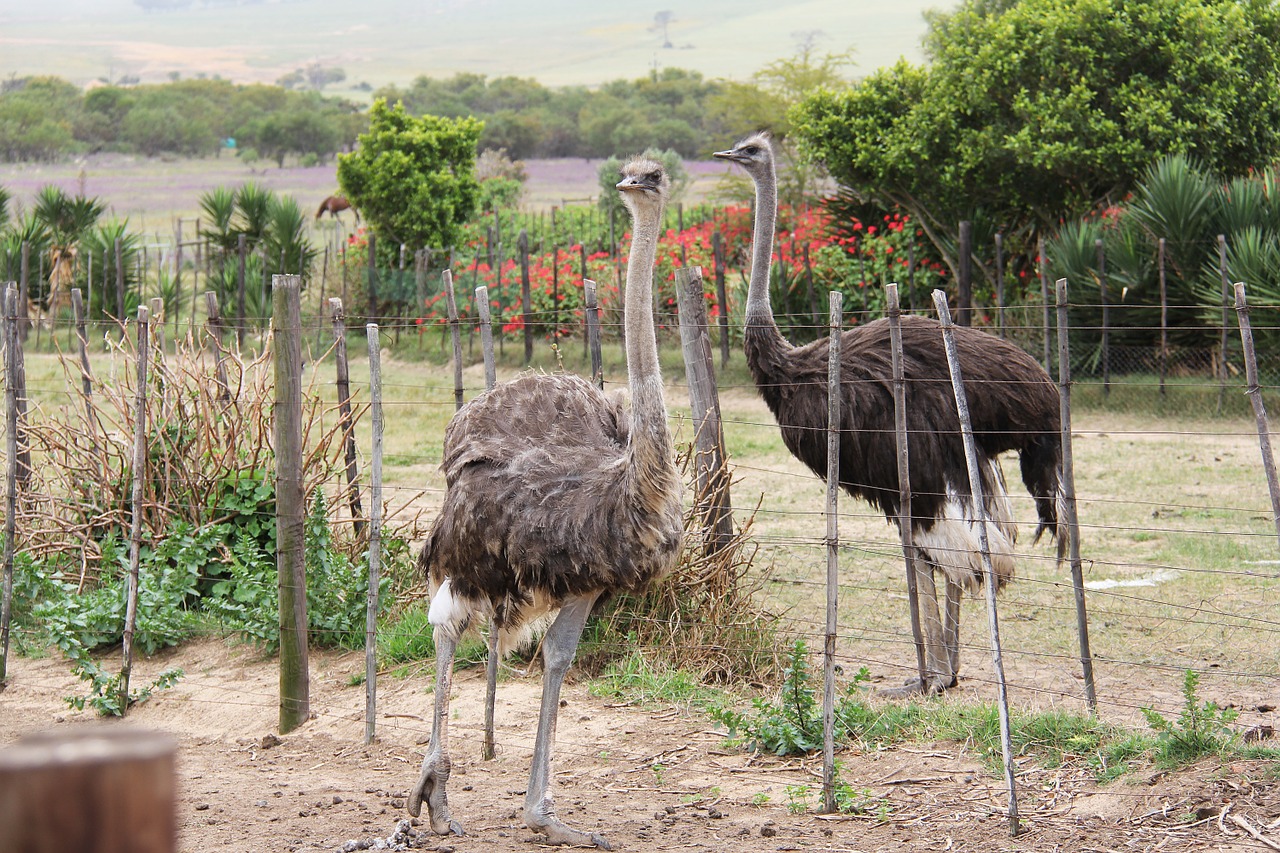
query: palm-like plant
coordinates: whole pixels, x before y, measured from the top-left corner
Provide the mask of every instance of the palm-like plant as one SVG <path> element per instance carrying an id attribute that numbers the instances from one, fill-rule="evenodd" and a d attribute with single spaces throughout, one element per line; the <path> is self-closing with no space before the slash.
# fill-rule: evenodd
<path id="1" fill-rule="evenodd" d="M 47 252 L 51 244 L 51 236 L 46 224 L 32 213 L 15 222 L 12 227 L 4 231 L 0 235 L 0 279 L 8 281 L 18 281 L 21 274 L 22 247 L 25 243 L 28 247 L 29 271 L 29 283 L 36 284 L 38 259 Z"/>
<path id="2" fill-rule="evenodd" d="M 291 196 L 273 197 L 269 209 L 268 225 L 262 243 L 269 268 L 276 274 L 299 274 L 307 281 L 317 252 L 306 234 L 307 217 L 296 200 Z"/>
<path id="3" fill-rule="evenodd" d="M 87 280 L 88 264 L 81 264 L 77 274 L 77 283 L 87 294 L 89 316 L 100 318 L 110 316 L 119 319 L 133 315 L 141 299 L 137 257 L 141 251 L 141 235 L 129 232 L 127 220 L 114 219 L 86 233 L 82 240 L 80 249 L 82 256 L 91 254 L 95 260 L 92 283 Z M 124 295 L 123 316 L 117 317 L 120 311 L 117 287 L 117 270 L 123 273 Z M 120 263 L 118 268 L 115 247 L 118 240 L 120 247 Z"/>
<path id="4" fill-rule="evenodd" d="M 201 226 L 200 237 L 207 240 L 224 255 L 237 249 L 238 233 L 233 225 L 236 197 L 235 191 L 227 187 L 219 187 L 201 194 L 199 205 L 208 224 Z"/>

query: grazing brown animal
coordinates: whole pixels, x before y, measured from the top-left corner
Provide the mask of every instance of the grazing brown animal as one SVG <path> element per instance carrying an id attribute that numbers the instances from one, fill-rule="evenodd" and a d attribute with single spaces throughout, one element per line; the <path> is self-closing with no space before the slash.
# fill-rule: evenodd
<path id="1" fill-rule="evenodd" d="M 917 678 L 893 693 L 940 692 L 958 683 L 960 592 L 981 584 L 984 574 L 975 527 L 978 516 L 971 492 L 956 407 L 939 321 L 904 315 L 901 328 L 905 377 L 913 541 L 912 565 L 918 582 L 926 656 L 925 684 Z M 1033 497 L 1038 516 L 1037 539 L 1044 531 L 1058 538 L 1058 559 L 1062 560 L 1064 541 L 1059 526 L 1062 466 L 1058 389 L 1038 363 L 1020 348 L 975 328 L 954 328 L 978 451 L 992 562 L 998 588 L 1013 576 L 1016 529 L 998 457 L 1009 450 L 1019 453 L 1023 483 Z M 777 420 L 787 449 L 820 477 L 826 477 L 828 337 L 797 348 L 784 339 L 775 322 L 769 300 L 769 278 L 776 213 L 776 184 L 772 148 L 767 134 L 756 134 L 713 156 L 742 165 L 755 182 L 756 196 L 753 261 L 745 315 L 744 350 L 758 390 Z M 841 333 L 842 404 L 839 473 L 842 489 L 877 506 L 890 522 L 901 524 L 888 320 L 880 319 Z M 934 572 L 945 576 L 945 612 L 940 614 Z"/>
<path id="2" fill-rule="evenodd" d="M 675 566 L 682 540 L 681 484 L 667 421 L 653 320 L 652 283 L 661 216 L 671 183 L 660 164 L 639 158 L 628 163 L 617 186 L 633 216 L 634 226 L 624 305 L 630 408 L 577 376 L 528 374 L 483 393 L 458 411 L 445 431 L 443 471 L 447 482 L 444 504 L 418 560 L 431 582 L 430 622 L 434 627 L 436 678 L 432 732 L 420 777 L 409 793 L 407 808 L 416 817 L 425 801 L 433 832 L 462 834 L 447 805 L 446 786 L 452 768 L 446 743 L 453 655 L 460 634 L 483 619 L 497 635 L 497 655 L 549 621 L 541 645 L 544 668 L 542 701 L 524 807 L 525 824 L 552 843 L 610 848 L 603 836 L 567 826 L 554 813 L 551 789 L 551 762 L 562 683 L 593 605 L 612 594 L 642 589 Z"/>
<path id="3" fill-rule="evenodd" d="M 323 200 L 320 205 L 314 218 L 318 220 L 327 212 L 334 218 L 340 220 L 339 213 L 349 209 L 353 211 L 357 222 L 359 222 L 359 213 L 344 196 L 330 195 Z"/>

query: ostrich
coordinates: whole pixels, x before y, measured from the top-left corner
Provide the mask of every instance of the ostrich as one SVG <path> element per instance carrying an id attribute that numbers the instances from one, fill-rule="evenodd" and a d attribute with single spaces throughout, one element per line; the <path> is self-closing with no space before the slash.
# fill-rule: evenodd
<path id="1" fill-rule="evenodd" d="M 624 310 L 631 409 L 578 376 L 527 374 L 478 396 L 453 416 L 444 438 L 445 501 L 419 558 L 432 587 L 429 614 L 436 645 L 436 677 L 432 734 L 419 778 L 408 799 L 408 812 L 417 817 L 425 799 L 433 832 L 463 834 L 447 807 L 446 788 L 451 766 L 446 744 L 452 660 L 459 636 L 477 621 L 489 619 L 500 654 L 524 641 L 538 628 L 549 624 L 542 639 L 543 693 L 524 811 L 525 824 L 557 844 L 609 846 L 602 836 L 569 828 L 555 816 L 550 788 L 552 752 L 561 687 L 592 606 L 615 592 L 638 590 L 673 567 L 682 541 L 681 486 L 667 424 L 652 313 L 652 278 L 661 217 L 670 184 L 661 164 L 637 158 L 625 165 L 618 188 L 634 219 Z"/>
<path id="2" fill-rule="evenodd" d="M 908 554 L 919 586 L 926 655 L 925 683 L 916 677 L 889 694 L 936 693 L 956 685 L 959 666 L 959 613 L 962 588 L 975 589 L 984 578 L 975 514 L 940 323 L 932 319 L 905 315 L 901 320 L 909 450 L 914 554 Z M 1033 497 L 1038 516 L 1037 540 L 1046 531 L 1058 538 L 1058 560 L 1063 559 L 1063 540 L 1058 527 L 1062 464 L 1057 390 L 1040 365 L 1021 349 L 987 333 L 965 327 L 954 328 L 978 451 L 992 562 L 998 588 L 1013 576 L 1016 531 L 998 458 L 1005 451 L 1018 451 L 1023 482 Z M 769 135 L 760 132 L 713 156 L 743 165 L 754 181 L 756 193 L 753 257 L 743 346 L 755 383 L 779 425 L 788 450 L 821 477 L 826 475 L 827 366 L 829 338 L 796 348 L 784 339 L 772 316 L 768 290 L 776 212 L 776 181 Z M 841 332 L 842 414 L 839 469 L 842 489 L 877 506 L 890 522 L 900 524 L 889 325 L 886 319 Z M 934 574 L 939 569 L 945 578 L 945 610 L 940 616 Z"/>

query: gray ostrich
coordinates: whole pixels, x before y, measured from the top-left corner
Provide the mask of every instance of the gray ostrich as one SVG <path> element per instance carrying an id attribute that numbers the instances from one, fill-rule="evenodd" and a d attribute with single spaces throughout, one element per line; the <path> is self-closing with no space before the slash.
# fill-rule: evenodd
<path id="1" fill-rule="evenodd" d="M 901 317 L 915 554 L 909 555 L 919 585 L 927 674 L 887 693 L 939 692 L 956 685 L 959 666 L 959 619 L 962 588 L 976 589 L 983 577 L 975 513 L 940 323 L 922 316 Z M 992 561 L 999 587 L 1013 576 L 1016 532 L 998 456 L 1006 451 L 1018 451 L 1023 482 L 1033 497 L 1039 518 L 1036 540 L 1045 531 L 1058 538 L 1058 558 L 1063 559 L 1063 542 L 1058 526 L 1062 463 L 1057 389 L 1040 365 L 1021 349 L 985 332 L 956 326 L 955 333 L 980 463 Z M 784 339 L 775 322 L 769 300 L 769 279 L 776 214 L 776 179 L 769 135 L 760 132 L 713 156 L 740 164 L 754 180 L 756 194 L 753 257 L 745 319 L 744 350 L 757 388 L 778 422 L 786 448 L 819 476 L 826 476 L 827 368 L 829 338 L 796 348 Z M 890 339 L 888 320 L 878 320 L 841 333 L 842 412 L 839 469 L 842 489 L 880 508 L 890 522 L 900 523 Z M 945 611 L 940 615 L 934 576 L 935 569 L 945 575 Z"/>
<path id="2" fill-rule="evenodd" d="M 410 795 L 407 810 L 416 817 L 425 799 L 434 833 L 463 833 L 448 811 L 446 786 L 450 771 L 447 731 L 452 660 L 458 638 L 469 626 L 487 619 L 498 636 L 499 655 L 521 643 L 542 625 L 543 693 L 524 811 L 526 825 L 558 844 L 609 846 L 602 836 L 569 828 L 555 816 L 551 791 L 551 760 L 561 687 L 592 606 L 615 592 L 637 591 L 673 568 L 682 542 L 681 485 L 668 429 L 652 313 L 652 277 L 661 218 L 670 184 L 661 164 L 636 158 L 624 166 L 619 188 L 634 220 L 624 311 L 631 410 L 578 376 L 527 374 L 475 398 L 452 418 L 444 438 L 445 501 L 419 558 L 432 588 L 429 613 L 437 650 L 433 729 L 419 778 Z"/>

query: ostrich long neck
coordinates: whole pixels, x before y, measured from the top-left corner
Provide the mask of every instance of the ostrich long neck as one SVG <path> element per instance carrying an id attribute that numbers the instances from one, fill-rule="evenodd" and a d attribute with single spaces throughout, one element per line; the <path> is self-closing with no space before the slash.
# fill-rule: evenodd
<path id="1" fill-rule="evenodd" d="M 753 241 L 753 255 L 746 310 L 746 333 L 748 350 L 758 349 L 766 345 L 777 348 L 790 348 L 775 324 L 770 301 L 769 285 L 777 210 L 776 180 L 772 164 L 766 174 L 755 181 L 756 201 Z"/>
<path id="2" fill-rule="evenodd" d="M 668 432 L 652 306 L 653 275 L 662 207 L 650 208 L 646 206 L 634 211 L 633 239 L 629 257 L 624 308 L 629 385 L 632 401 L 631 449 L 633 465 L 643 468 L 653 466 L 670 467 L 671 440 Z"/>

